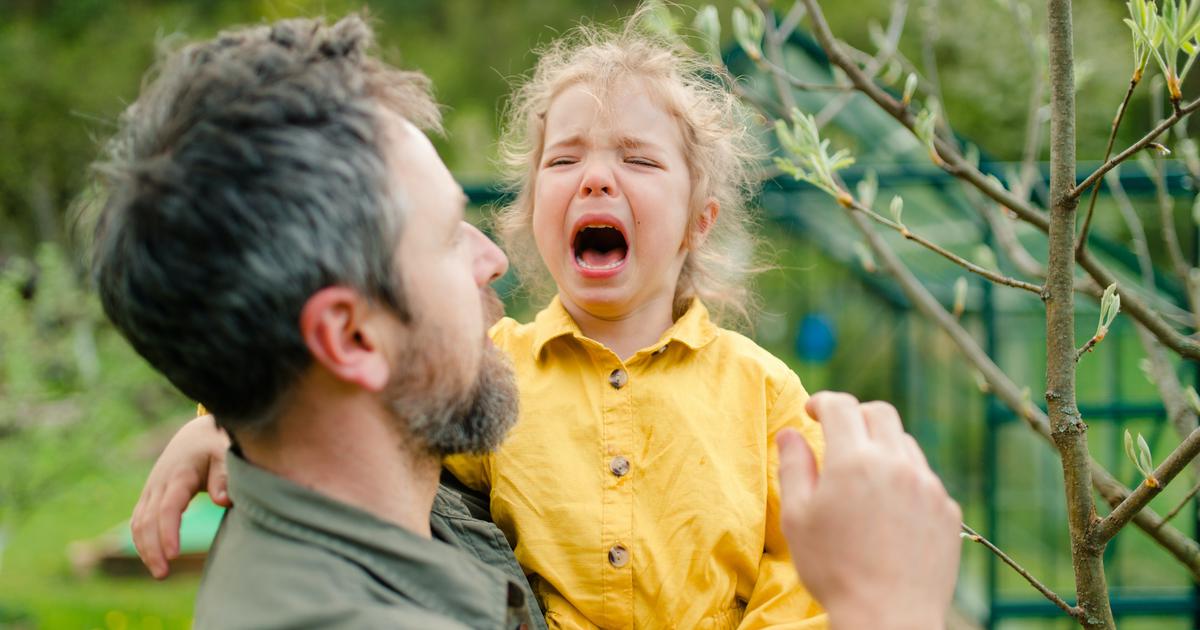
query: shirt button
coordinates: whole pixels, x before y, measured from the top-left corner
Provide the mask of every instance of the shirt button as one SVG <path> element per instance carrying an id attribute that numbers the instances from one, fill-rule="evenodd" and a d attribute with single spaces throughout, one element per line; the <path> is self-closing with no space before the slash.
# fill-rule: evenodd
<path id="1" fill-rule="evenodd" d="M 628 563 L 630 554 L 626 547 L 618 543 L 612 546 L 608 553 L 608 559 L 611 565 L 616 568 L 624 567 Z"/>
<path id="2" fill-rule="evenodd" d="M 612 371 L 609 376 L 609 384 L 615 389 L 620 389 L 627 383 L 628 379 L 627 373 L 624 369 L 618 368 Z"/>
<path id="3" fill-rule="evenodd" d="M 618 477 L 622 477 L 628 473 L 630 469 L 630 463 L 628 459 L 622 456 L 615 456 L 610 461 L 610 470 L 612 474 Z"/>

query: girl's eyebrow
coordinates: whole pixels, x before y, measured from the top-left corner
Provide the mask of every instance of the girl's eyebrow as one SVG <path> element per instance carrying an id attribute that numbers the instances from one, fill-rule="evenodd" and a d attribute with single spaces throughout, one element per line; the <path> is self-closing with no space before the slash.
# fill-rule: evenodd
<path id="1" fill-rule="evenodd" d="M 586 143 L 582 135 L 577 133 L 566 137 L 551 144 L 546 147 L 547 151 L 554 149 L 565 148 L 572 148 L 582 146 Z"/>
<path id="2" fill-rule="evenodd" d="M 647 139 L 635 136 L 622 136 L 617 141 L 618 145 L 627 149 L 648 149 L 662 151 L 662 148 L 659 144 Z"/>
<path id="3" fill-rule="evenodd" d="M 627 149 L 648 149 L 662 151 L 663 149 L 659 144 L 644 138 L 636 136 L 621 136 L 616 140 L 616 144 L 621 147 Z M 582 134 L 575 133 L 555 142 L 547 146 L 545 150 L 549 151 L 557 149 L 570 148 L 575 148 L 589 144 Z"/>

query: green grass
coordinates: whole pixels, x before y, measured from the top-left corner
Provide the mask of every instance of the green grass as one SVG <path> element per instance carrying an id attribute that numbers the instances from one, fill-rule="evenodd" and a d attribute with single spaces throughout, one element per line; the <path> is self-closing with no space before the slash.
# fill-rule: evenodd
<path id="1" fill-rule="evenodd" d="M 149 577 L 109 577 L 98 574 L 80 578 L 72 573 L 66 552 L 70 542 L 96 537 L 128 518 L 149 468 L 149 462 L 136 462 L 121 470 L 81 480 L 78 484 L 37 508 L 15 532 L 8 546 L 0 573 L 0 628 L 98 628 L 110 630 L 139 630 L 187 628 L 191 625 L 192 603 L 198 583 L 198 576 L 177 576 L 158 583 Z"/>

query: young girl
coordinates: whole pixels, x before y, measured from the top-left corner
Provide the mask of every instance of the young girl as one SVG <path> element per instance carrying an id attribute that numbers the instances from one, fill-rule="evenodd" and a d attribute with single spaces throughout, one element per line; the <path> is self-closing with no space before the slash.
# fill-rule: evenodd
<path id="1" fill-rule="evenodd" d="M 517 91 L 502 148 L 517 195 L 498 217 L 507 249 L 528 282 L 548 270 L 558 294 L 529 325 L 505 318 L 492 329 L 493 341 L 511 356 L 520 386 L 522 418 L 502 447 L 492 455 L 448 457 L 446 465 L 463 483 L 490 494 L 491 512 L 530 579 L 551 628 L 698 628 L 825 627 L 824 614 L 797 579 L 780 529 L 775 434 L 784 427 L 797 428 L 820 453 L 820 429 L 804 415 L 805 391 L 793 371 L 748 339 L 713 323 L 708 306 L 723 316 L 748 315 L 746 280 L 751 249 L 746 202 L 754 143 L 734 98 L 704 77 L 710 71 L 697 56 L 637 32 L 632 23 L 618 34 L 582 27 L 553 45 L 540 59 L 532 79 Z"/>

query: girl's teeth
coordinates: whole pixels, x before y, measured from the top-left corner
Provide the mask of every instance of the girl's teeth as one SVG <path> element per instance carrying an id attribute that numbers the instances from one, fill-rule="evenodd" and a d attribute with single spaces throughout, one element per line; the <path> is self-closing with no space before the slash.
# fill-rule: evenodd
<path id="1" fill-rule="evenodd" d="M 576 259 L 578 264 L 585 269 L 594 270 L 609 270 L 618 267 L 625 259 L 619 259 L 605 265 L 597 266 L 591 265 L 584 261 L 582 257 L 577 256 Z"/>

